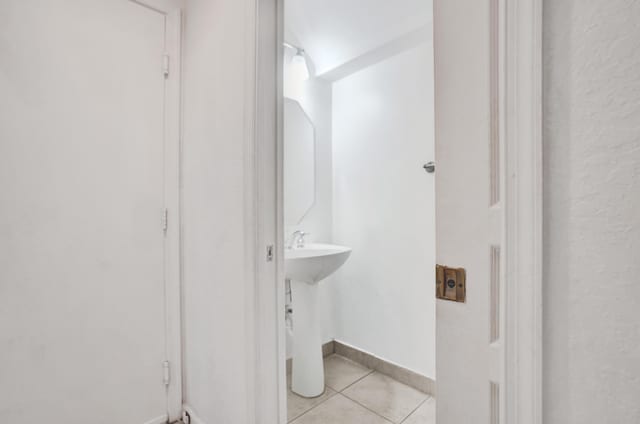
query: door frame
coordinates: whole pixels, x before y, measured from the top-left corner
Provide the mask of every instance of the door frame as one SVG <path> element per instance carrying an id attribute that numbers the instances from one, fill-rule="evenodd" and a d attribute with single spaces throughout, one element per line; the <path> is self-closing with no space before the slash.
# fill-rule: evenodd
<path id="1" fill-rule="evenodd" d="M 543 202 L 542 181 L 543 175 L 542 152 L 542 0 L 497 0 L 498 17 L 492 29 L 500 47 L 500 59 L 494 75 L 501 90 L 497 100 L 501 119 L 501 132 L 504 136 L 505 189 L 505 265 L 506 279 L 504 360 L 502 364 L 506 384 L 502 416 L 507 424 L 542 424 L 542 236 Z M 258 424 L 285 424 L 286 417 L 284 284 L 279 284 L 284 278 L 283 190 L 282 89 L 284 0 L 256 0 L 255 33 L 248 34 L 255 40 L 255 117 L 246 124 L 254 135 L 246 160 L 247 228 L 255 228 L 255 237 L 251 237 L 254 272 L 248 282 L 248 296 L 253 296 L 253 301 L 247 303 L 256 308 L 248 315 L 253 317 L 249 341 L 253 354 L 247 359 L 247 367 L 254 371 L 255 390 L 248 403 Z M 275 248 L 275 257 L 270 259 L 265 253 L 270 248 Z"/>
<path id="2" fill-rule="evenodd" d="M 531 424 L 541 424 L 543 412 L 542 395 L 542 359 L 543 337 L 542 331 L 543 205 L 542 73 L 543 29 L 542 0 L 500 0 L 500 13 L 502 20 L 499 41 L 503 49 L 502 72 L 500 83 L 504 89 L 500 107 L 504 122 L 505 150 L 505 227 L 506 243 L 505 356 L 504 366 L 506 387 L 504 415 L 506 423 Z"/>
<path id="3" fill-rule="evenodd" d="M 166 389 L 167 395 L 167 403 L 166 407 L 169 423 L 178 420 L 182 417 L 182 331 L 181 304 L 182 268 L 182 241 L 181 198 L 182 194 L 181 155 L 181 110 L 181 63 L 182 17 L 183 0 L 127 0 L 165 16 L 165 53 L 168 57 L 168 74 L 165 80 L 164 113 L 164 205 L 167 213 L 158 221 L 165 220 L 164 266 L 165 318 L 164 326 L 165 332 L 165 359 L 169 365 L 169 383 Z M 158 57 L 158 71 L 163 72 L 163 57 Z M 159 363 L 159 379 L 165 372 Z M 159 211 L 162 217 L 163 211 Z"/>

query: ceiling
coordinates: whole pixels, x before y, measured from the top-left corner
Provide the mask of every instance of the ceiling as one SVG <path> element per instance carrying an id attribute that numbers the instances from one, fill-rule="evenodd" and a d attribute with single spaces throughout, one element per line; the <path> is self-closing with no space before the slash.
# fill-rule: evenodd
<path id="1" fill-rule="evenodd" d="M 336 68 L 409 33 L 432 24 L 432 0 L 285 0 L 285 40 L 303 48 L 311 59 L 315 68 L 315 75 L 321 75 Z"/>

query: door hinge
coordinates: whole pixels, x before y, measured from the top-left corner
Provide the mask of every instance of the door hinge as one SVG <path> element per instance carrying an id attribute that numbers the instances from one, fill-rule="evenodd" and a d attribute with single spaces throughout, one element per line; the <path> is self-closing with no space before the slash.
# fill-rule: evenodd
<path id="1" fill-rule="evenodd" d="M 163 212 L 162 219 L 162 226 L 163 232 L 165 232 L 166 234 L 168 227 L 168 209 L 165 208 Z"/>
<path id="2" fill-rule="evenodd" d="M 162 365 L 163 365 L 163 383 L 165 386 L 169 386 L 170 382 L 170 365 L 169 361 L 164 361 Z"/>
<path id="3" fill-rule="evenodd" d="M 166 78 L 169 76 L 170 72 L 170 57 L 169 55 L 165 53 L 162 57 L 162 69 L 164 77 Z"/>

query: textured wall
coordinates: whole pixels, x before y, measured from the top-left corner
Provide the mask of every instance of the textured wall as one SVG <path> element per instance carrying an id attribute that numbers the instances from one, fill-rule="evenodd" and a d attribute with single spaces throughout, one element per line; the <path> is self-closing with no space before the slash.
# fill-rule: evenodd
<path id="1" fill-rule="evenodd" d="M 544 92 L 545 123 L 545 359 L 545 424 L 612 423 L 640 423 L 640 66 L 640 0 L 545 0 Z"/>

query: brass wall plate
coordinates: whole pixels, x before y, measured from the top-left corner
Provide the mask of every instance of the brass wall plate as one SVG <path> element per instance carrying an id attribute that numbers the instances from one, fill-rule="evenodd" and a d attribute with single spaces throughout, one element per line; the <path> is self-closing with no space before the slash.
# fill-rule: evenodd
<path id="1" fill-rule="evenodd" d="M 441 265 L 436 265 L 436 298 L 446 300 L 464 303 L 466 300 L 466 272 L 464 268 L 454 268 Z"/>

